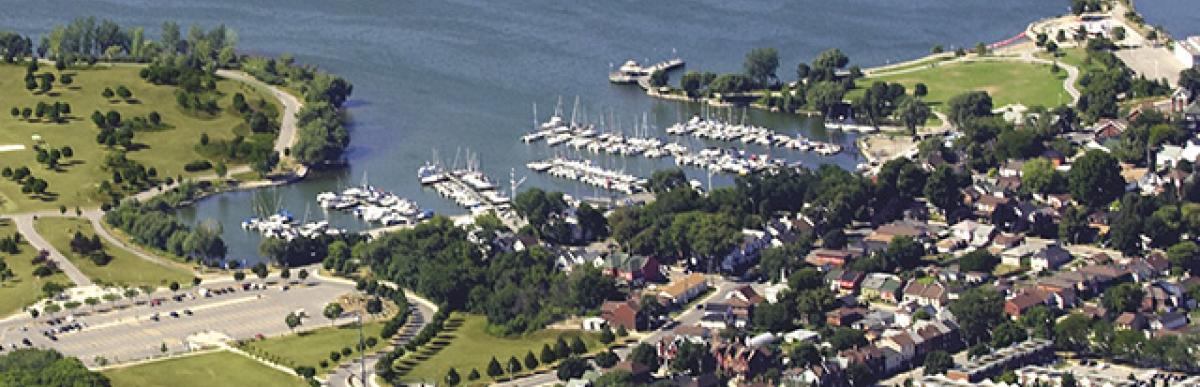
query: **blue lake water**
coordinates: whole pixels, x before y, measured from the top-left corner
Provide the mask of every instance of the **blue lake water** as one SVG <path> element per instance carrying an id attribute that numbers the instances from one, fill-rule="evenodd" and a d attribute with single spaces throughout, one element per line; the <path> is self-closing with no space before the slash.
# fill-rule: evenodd
<path id="1" fill-rule="evenodd" d="M 532 125 L 532 104 L 536 103 L 544 120 L 559 95 L 564 97 L 568 112 L 576 95 L 592 116 L 608 111 L 628 129 L 645 114 L 661 136 L 661 128 L 698 110 L 695 106 L 647 98 L 635 88 L 609 85 L 605 74 L 626 59 L 659 60 L 676 54 L 687 61 L 688 70 L 739 71 L 745 53 L 752 47 L 778 47 L 781 58 L 780 77 L 792 80 L 795 66 L 827 48 L 840 48 L 863 68 L 919 57 L 937 43 L 948 48 L 1002 40 L 1019 33 L 1029 22 L 1064 11 L 1066 1 L 1049 0 L 968 1 L 956 0 L 733 0 L 656 2 L 634 1 L 501 1 L 459 0 L 426 2 L 322 0 L 257 1 L 99 0 L 84 2 L 46 0 L 35 2 L 4 1 L 13 12 L 0 13 L 0 28 L 40 36 L 52 25 L 90 14 L 128 25 L 139 25 L 155 36 L 164 20 L 208 26 L 223 23 L 238 31 L 240 51 L 262 55 L 294 54 L 299 62 L 315 64 L 349 79 L 356 87 L 348 106 L 353 119 L 349 169 L 319 174 L 300 184 L 262 191 L 222 194 L 179 212 L 188 221 L 212 218 L 224 225 L 232 257 L 256 262 L 258 237 L 241 230 L 236 224 L 251 214 L 252 203 L 275 203 L 302 217 L 311 208 L 309 219 L 324 217 L 313 201 L 316 193 L 360 182 L 365 175 L 372 184 L 415 200 L 424 207 L 443 213 L 462 213 L 454 204 L 417 185 L 414 171 L 438 149 L 443 162 L 464 161 L 467 149 L 476 154 L 483 170 L 506 186 L 511 169 L 528 178 L 525 184 L 582 196 L 596 195 L 594 189 L 530 173 L 523 164 L 555 154 L 543 145 L 527 146 L 516 138 Z M 854 135 L 826 131 L 819 121 L 752 110 L 747 121 L 784 132 L 851 145 Z M 599 158 L 600 163 L 641 175 L 672 165 L 669 160 Z M 774 154 L 811 165 L 833 163 L 850 168 L 860 161 L 855 150 L 832 157 L 781 151 Z M 349 228 L 362 227 L 350 217 L 333 215 L 332 223 Z M 705 180 L 703 172 L 688 171 L 693 178 Z"/>

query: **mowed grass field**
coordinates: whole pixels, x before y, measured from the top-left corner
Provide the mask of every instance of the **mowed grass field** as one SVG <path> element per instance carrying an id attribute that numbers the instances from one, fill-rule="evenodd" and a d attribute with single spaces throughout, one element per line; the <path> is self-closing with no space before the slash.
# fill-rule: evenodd
<path id="1" fill-rule="evenodd" d="M 90 222 L 81 218 L 42 217 L 35 222 L 35 227 L 42 236 L 86 275 L 94 281 L 116 285 L 131 286 L 148 285 L 158 287 L 166 287 L 174 280 L 184 287 L 191 287 L 192 274 L 180 267 L 166 267 L 150 262 L 119 247 L 111 245 L 103 241 L 104 251 L 114 258 L 109 263 L 103 266 L 96 265 L 92 260 L 71 251 L 70 242 L 76 231 L 80 231 L 89 238 L 96 233 Z"/>
<path id="2" fill-rule="evenodd" d="M 0 252 L 1 257 L 16 277 L 0 282 L 0 318 L 19 312 L 24 308 L 43 298 L 41 287 L 48 282 L 54 282 L 69 286 L 73 284 L 63 273 L 56 273 L 43 279 L 32 274 L 35 267 L 31 262 L 38 252 L 30 245 L 23 242 L 20 246 L 20 252 L 14 255 Z M 0 219 L 0 236 L 8 237 L 18 232 L 15 226 L 9 219 Z"/>
<path id="3" fill-rule="evenodd" d="M 118 111 L 125 121 L 159 112 L 166 129 L 136 132 L 134 142 L 145 148 L 129 153 L 129 157 L 157 170 L 160 177 L 208 175 L 211 171 L 188 173 L 182 168 L 186 163 L 204 158 L 194 149 L 202 133 L 207 133 L 211 140 L 228 139 L 247 131 L 245 122 L 231 107 L 233 95 L 241 91 L 249 103 L 262 99 L 277 107 L 277 102 L 263 91 L 242 82 L 227 80 L 216 82 L 221 96 L 218 103 L 222 111 L 212 115 L 191 113 L 177 106 L 174 86 L 150 84 L 138 76 L 141 65 L 98 65 L 91 68 L 57 71 L 50 65 L 41 65 L 38 74 L 53 73 L 57 79 L 64 74 L 73 74 L 73 83 L 67 87 L 56 81 L 52 90 L 45 94 L 26 91 L 24 79 L 26 69 L 24 65 L 0 64 L 0 147 L 8 145 L 24 145 L 24 150 L 0 152 L 0 167 L 30 167 L 33 176 L 47 180 L 52 198 L 36 199 L 21 193 L 19 185 L 7 179 L 0 179 L 0 210 L 11 212 L 56 208 L 60 205 L 94 207 L 100 204 L 94 197 L 95 189 L 102 180 L 110 179 L 112 174 L 100 168 L 108 149 L 96 143 L 98 130 L 89 118 L 93 111 Z M 71 111 L 64 123 L 52 123 L 47 120 L 13 118 L 9 113 L 12 107 L 35 109 L 38 102 L 48 103 L 65 102 L 70 104 Z M 35 134 L 41 136 L 47 148 L 70 146 L 74 152 L 74 158 L 62 160 L 65 165 L 55 172 L 36 163 L 32 138 Z M 121 84 L 132 91 L 131 101 L 105 99 L 101 94 L 106 86 L 115 90 Z"/>
<path id="4" fill-rule="evenodd" d="M 1070 97 L 1063 88 L 1063 81 L 1067 76 L 1065 69 L 1056 75 L 1049 70 L 1052 66 L 1011 61 L 983 61 L 970 62 L 941 63 L 934 67 L 901 74 L 870 77 L 856 81 L 859 88 L 848 93 L 847 100 L 862 95 L 863 89 L 875 81 L 903 84 L 910 93 L 917 83 L 923 83 L 928 87 L 929 93 L 924 99 L 935 110 L 945 112 L 945 102 L 953 96 L 970 91 L 987 91 L 997 108 L 1009 104 L 1022 104 L 1029 107 L 1038 105 L 1051 107 L 1070 102 Z"/>
<path id="5" fill-rule="evenodd" d="M 297 377 L 266 366 L 240 355 L 223 351 L 171 359 L 138 365 L 108 370 L 101 372 L 110 379 L 113 387 L 154 387 L 161 386 L 184 387 L 244 386 L 269 387 L 295 387 L 308 386 L 305 382 Z"/>
<path id="6" fill-rule="evenodd" d="M 251 342 L 247 346 L 268 354 L 280 357 L 286 365 L 294 367 L 299 366 L 310 366 L 316 368 L 321 373 L 346 360 L 343 358 L 336 362 L 329 360 L 331 351 L 340 351 L 344 348 L 355 349 L 359 341 L 359 331 L 356 324 L 335 327 L 326 327 L 293 335 L 268 338 L 264 340 Z M 374 337 L 379 340 L 375 348 L 379 348 L 386 345 L 386 340 L 379 337 L 383 327 L 384 322 L 368 322 L 363 327 L 363 339 Z M 322 368 L 318 365 L 321 360 L 329 361 L 329 367 Z M 355 351 L 349 356 L 357 358 L 360 352 Z M 320 311 L 310 311 L 307 313 L 320 313 Z"/>
<path id="7" fill-rule="evenodd" d="M 601 347 L 596 334 L 580 331 L 568 331 L 544 329 L 527 335 L 516 337 L 497 337 L 486 333 L 486 316 L 454 313 L 448 321 L 462 318 L 462 325 L 454 331 L 447 329 L 443 335 L 453 336 L 449 344 L 427 359 L 419 362 L 403 376 L 404 380 L 412 382 L 440 382 L 452 366 L 465 379 L 472 368 L 477 369 L 482 377 L 478 381 L 466 383 L 473 384 L 480 382 L 486 383 L 493 380 L 487 374 L 487 366 L 493 356 L 505 367 L 509 359 L 514 356 L 523 363 L 525 355 L 531 351 L 538 356 L 544 344 L 549 344 L 552 348 L 560 335 L 569 342 L 575 336 L 581 337 L 588 348 L 589 352 L 595 352 Z M 397 363 L 411 361 L 415 356 L 411 353 Z M 439 339 L 435 339 L 430 343 L 435 343 Z"/>

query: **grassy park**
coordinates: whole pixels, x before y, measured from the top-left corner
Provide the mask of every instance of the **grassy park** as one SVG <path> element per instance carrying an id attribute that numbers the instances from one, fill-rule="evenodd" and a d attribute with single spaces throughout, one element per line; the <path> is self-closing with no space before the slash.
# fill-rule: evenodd
<path id="1" fill-rule="evenodd" d="M 924 98 L 934 110 L 943 111 L 943 105 L 949 98 L 965 92 L 979 90 L 988 92 L 992 97 L 996 107 L 1018 103 L 1028 106 L 1040 105 L 1047 107 L 1057 106 L 1070 101 L 1070 97 L 1062 87 L 1063 80 L 1067 77 L 1065 70 L 1055 74 L 1050 71 L 1051 66 L 1011 61 L 984 61 L 945 63 L 920 70 L 899 74 L 870 77 L 856 82 L 860 87 L 867 86 L 875 80 L 902 84 L 911 92 L 917 83 L 925 83 L 930 93 Z M 862 88 L 849 92 L 846 98 L 851 99 L 863 93 Z"/>
<path id="2" fill-rule="evenodd" d="M 113 386 L 128 387 L 170 386 L 177 387 L 245 386 L 279 387 L 302 386 L 308 385 L 299 378 L 268 367 L 243 356 L 223 351 L 177 358 L 103 371 L 104 375 L 110 378 Z"/>
<path id="3" fill-rule="evenodd" d="M 278 111 L 277 102 L 264 91 L 242 82 L 221 80 L 216 83 L 218 111 L 211 114 L 181 108 L 176 101 L 176 86 L 151 84 L 139 77 L 140 65 L 103 65 L 58 71 L 50 64 L 41 65 L 38 74 L 50 73 L 61 79 L 66 74 L 73 79 L 68 86 L 56 81 L 50 92 L 28 91 L 24 80 L 25 65 L 3 64 L 0 69 L 0 147 L 0 167 L 29 167 L 32 175 L 48 183 L 47 194 L 35 197 L 22 193 L 20 185 L 8 179 L 0 179 L 0 210 L 12 212 L 67 207 L 94 207 L 101 203 L 96 191 L 101 181 L 108 180 L 112 173 L 102 167 L 110 148 L 97 143 L 97 128 L 90 118 L 93 111 L 116 111 L 126 121 L 156 113 L 161 117 L 161 126 L 135 130 L 134 142 L 136 149 L 128 153 L 128 158 L 156 169 L 158 177 L 193 176 L 209 175 L 211 171 L 186 172 L 183 166 L 191 161 L 209 159 L 196 150 L 201 133 L 206 133 L 211 141 L 230 140 L 237 134 L 245 134 L 248 141 L 270 141 L 271 134 L 249 135 L 246 122 L 231 106 L 233 95 L 240 92 L 250 101 L 265 100 L 271 106 L 268 110 Z M 9 109 L 34 108 L 40 101 L 50 105 L 60 101 L 70 105 L 70 111 L 58 124 L 47 118 L 12 116 Z M 41 147 L 57 149 L 68 146 L 74 151 L 72 157 L 64 157 L 57 169 L 51 169 L 37 162 L 34 135 L 41 137 Z M 131 93 L 130 98 L 104 97 L 101 92 L 106 88 L 114 89 L 125 86 Z"/>
<path id="4" fill-rule="evenodd" d="M 156 286 L 165 286 L 174 281 L 186 287 L 191 285 L 192 274 L 181 267 L 174 266 L 166 267 L 150 262 L 119 247 L 102 242 L 104 246 L 103 251 L 112 256 L 112 261 L 102 266 L 96 264 L 90 259 L 72 251 L 70 247 L 71 240 L 76 231 L 81 231 L 85 236 L 90 237 L 95 234 L 92 224 L 84 219 L 76 218 L 43 217 L 36 220 L 35 227 L 40 234 L 60 252 L 64 255 L 87 276 L 97 282 L 135 286 L 145 285 Z"/>
<path id="5" fill-rule="evenodd" d="M 27 243 L 21 243 L 19 254 L 3 254 L 3 260 L 15 276 L 0 283 L 0 318 L 18 312 L 24 307 L 32 304 L 43 297 L 42 290 L 43 283 L 53 282 L 69 286 L 71 282 L 63 273 L 56 273 L 47 277 L 38 277 L 32 274 L 35 267 L 31 262 L 38 252 Z M 0 221 L 0 237 L 8 237 L 18 232 L 15 226 L 10 220 L 4 219 Z"/>
<path id="6" fill-rule="evenodd" d="M 335 366 L 342 361 L 330 361 L 330 353 L 334 351 L 341 351 L 345 348 L 355 349 L 359 341 L 359 331 L 356 323 L 335 327 L 326 327 L 293 335 L 274 337 L 248 343 L 242 349 L 257 355 L 265 355 L 278 358 L 271 360 L 289 367 L 308 366 L 316 368 L 319 374 Z M 363 326 L 363 339 L 370 337 L 378 338 L 378 343 L 374 348 L 379 348 L 385 345 L 385 341 L 379 337 L 383 327 L 384 322 L 369 322 Z M 330 366 L 322 368 L 319 363 L 325 359 Z M 349 356 L 358 356 L 359 352 L 355 351 Z"/>
<path id="7" fill-rule="evenodd" d="M 531 351 L 538 356 L 544 343 L 553 346 L 559 336 L 569 339 L 579 335 L 591 352 L 601 348 L 597 335 L 578 331 L 568 331 L 545 329 L 527 335 L 515 337 L 496 337 L 486 332 L 487 323 L 485 316 L 454 313 L 447 321 L 447 329 L 428 344 L 398 361 L 397 366 L 404 374 L 404 379 L 412 381 L 440 381 L 452 366 L 465 378 L 472 368 L 477 369 L 482 377 L 480 381 L 485 382 L 492 380 L 486 372 L 489 361 L 493 356 L 503 365 L 513 356 L 522 361 L 527 353 Z M 452 323 L 457 320 L 462 322 L 457 327 Z"/>

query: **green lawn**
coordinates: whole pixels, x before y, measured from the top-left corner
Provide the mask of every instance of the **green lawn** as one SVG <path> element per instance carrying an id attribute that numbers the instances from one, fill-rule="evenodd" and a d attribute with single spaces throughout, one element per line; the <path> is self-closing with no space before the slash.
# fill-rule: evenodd
<path id="1" fill-rule="evenodd" d="M 484 382 L 491 380 L 487 374 L 487 366 L 491 358 L 495 357 L 502 365 L 506 365 L 509 358 L 515 355 L 521 362 L 529 351 L 539 356 L 543 344 L 553 345 L 560 335 L 569 340 L 576 335 L 581 336 L 591 352 L 602 347 L 595 334 L 578 331 L 543 330 L 520 337 L 500 338 L 486 333 L 486 317 L 478 315 L 469 315 L 454 313 L 450 319 L 459 318 L 463 320 L 462 325 L 452 332 L 443 334 L 453 336 L 448 345 L 426 360 L 420 361 L 409 371 L 404 374 L 404 379 L 415 382 L 424 381 L 441 381 L 450 368 L 455 367 L 464 380 L 472 368 L 478 369 Z M 414 361 L 415 354 L 409 354 L 397 364 Z"/>
<path id="2" fill-rule="evenodd" d="M 353 350 L 359 342 L 359 331 L 355 323 L 338 327 L 327 327 L 294 335 L 275 337 L 249 343 L 243 349 L 253 353 L 263 353 L 275 356 L 279 358 L 278 362 L 288 367 L 305 366 L 311 366 L 317 368 L 319 374 L 330 367 L 322 368 L 318 365 L 321 360 L 329 360 L 331 351 L 340 351 L 347 346 Z M 376 348 L 382 347 L 385 341 L 379 338 L 384 322 L 379 321 L 367 323 L 363 329 L 363 338 L 374 337 L 379 339 Z M 328 361 L 331 368 L 341 362 Z M 350 356 L 359 356 L 356 351 Z M 320 313 L 320 311 L 313 311 L 312 313 Z"/>
<path id="3" fill-rule="evenodd" d="M 184 387 L 244 386 L 278 387 L 307 386 L 305 382 L 299 378 L 268 367 L 243 356 L 228 352 L 222 351 L 212 353 L 172 359 L 103 371 L 104 375 L 110 378 L 113 387 L 150 387 L 161 386 Z"/>
<path id="4" fill-rule="evenodd" d="M 115 110 L 126 120 L 159 112 L 165 129 L 135 132 L 134 142 L 146 147 L 130 153 L 129 157 L 157 170 L 160 177 L 207 175 L 212 171 L 188 173 L 183 170 L 184 163 L 204 158 L 195 149 L 201 133 L 207 133 L 211 140 L 232 139 L 236 133 L 246 132 L 246 123 L 230 106 L 234 94 L 241 91 L 249 102 L 263 99 L 274 106 L 278 102 L 257 88 L 237 81 L 224 80 L 217 82 L 217 89 L 222 95 L 217 103 L 225 110 L 211 116 L 201 116 L 181 109 L 176 103 L 174 86 L 150 84 L 138 77 L 139 66 L 127 65 L 112 66 L 102 65 L 86 69 L 67 69 L 63 74 L 75 74 L 70 87 L 55 83 L 53 90 L 45 94 L 30 92 L 24 88 L 25 66 L 0 63 L 0 145 L 25 145 L 25 150 L 0 152 L 0 167 L 29 166 L 34 176 L 48 181 L 50 198 L 34 198 L 21 193 L 19 184 L 6 180 L 0 180 L 0 209 L 10 211 L 24 211 L 56 208 L 60 205 L 88 207 L 98 206 L 95 189 L 101 181 L 109 178 L 111 173 L 100 168 L 108 149 L 95 142 L 97 130 L 90 119 L 91 112 Z M 11 107 L 34 108 L 38 102 L 65 102 L 70 104 L 71 112 L 63 124 L 32 118 L 28 121 L 10 116 Z M 32 137 L 40 134 L 46 147 L 60 148 L 69 145 L 74 151 L 74 157 L 63 161 L 65 165 L 55 172 L 36 163 Z M 100 93 L 105 87 L 114 88 L 122 84 L 132 91 L 133 102 L 106 100 Z M 38 73 L 52 72 L 61 77 L 51 66 L 42 65 Z M 250 138 L 254 141 L 262 141 L 261 136 Z"/>
<path id="5" fill-rule="evenodd" d="M 89 238 L 96 233 L 89 221 L 79 218 L 44 217 L 38 219 L 35 224 L 38 233 L 63 254 L 86 275 L 95 281 L 118 285 L 141 286 L 139 285 L 165 286 L 174 281 L 186 287 L 191 285 L 192 273 L 178 267 L 169 268 L 145 260 L 121 248 L 104 243 L 104 251 L 113 257 L 112 261 L 103 266 L 98 266 L 89 259 L 70 251 L 70 241 L 77 229 Z"/>
<path id="6" fill-rule="evenodd" d="M 867 78 L 855 82 L 860 88 L 848 93 L 847 100 L 863 94 L 863 89 L 876 80 L 903 84 L 911 92 L 917 83 L 927 84 L 929 94 L 924 98 L 935 110 L 944 111 L 944 103 L 951 97 L 969 91 L 981 90 L 990 93 L 996 107 L 1018 103 L 1031 107 L 1037 105 L 1052 107 L 1069 101 L 1070 97 L 1062 87 L 1062 82 L 1066 77 L 1066 70 L 1054 74 L 1049 71 L 1051 66 L 1010 61 L 989 61 L 985 62 L 966 62 L 944 63 L 932 68 L 901 74 Z"/>
<path id="7" fill-rule="evenodd" d="M 71 281 L 63 274 L 59 273 L 43 278 L 36 277 L 32 273 L 35 267 L 31 262 L 37 252 L 27 243 L 21 243 L 19 254 L 11 255 L 6 253 L 1 256 L 16 277 L 0 283 L 0 318 L 18 312 L 24 307 L 30 305 L 43 298 L 41 288 L 46 282 L 55 282 L 65 285 L 71 285 Z M 7 237 L 18 232 L 10 220 L 4 219 L 0 221 L 0 236 Z"/>

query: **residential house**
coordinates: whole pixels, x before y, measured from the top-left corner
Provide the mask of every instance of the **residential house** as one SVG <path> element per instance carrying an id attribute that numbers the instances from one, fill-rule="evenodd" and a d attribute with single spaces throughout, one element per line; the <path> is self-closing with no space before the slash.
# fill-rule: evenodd
<path id="1" fill-rule="evenodd" d="M 697 296 L 708 290 L 709 286 L 707 279 L 702 274 L 696 273 L 691 273 L 672 282 L 663 288 L 658 294 L 660 301 L 663 305 L 670 305 L 681 306 L 689 302 Z"/>
<path id="2" fill-rule="evenodd" d="M 1161 150 L 1156 154 L 1155 161 L 1156 170 L 1162 170 L 1175 167 L 1181 161 L 1187 161 L 1194 164 L 1200 154 L 1200 145 L 1194 140 L 1189 140 L 1182 146 L 1166 144 L 1161 145 Z"/>
<path id="3" fill-rule="evenodd" d="M 601 309 L 601 317 L 612 327 L 623 327 L 628 330 L 635 331 L 645 328 L 647 320 L 645 315 L 642 311 L 637 300 L 627 300 L 625 301 L 607 301 L 602 304 Z"/>
<path id="4" fill-rule="evenodd" d="M 730 306 L 733 320 L 735 326 L 741 328 L 749 325 L 755 307 L 766 300 L 760 295 L 749 285 L 743 285 L 727 293 L 724 298 L 726 304 Z"/>
<path id="5" fill-rule="evenodd" d="M 950 227 L 952 237 L 968 242 L 966 243 L 973 247 L 980 248 L 988 245 L 996 234 L 997 230 L 994 225 L 984 224 L 971 220 L 964 220 Z"/>
<path id="6" fill-rule="evenodd" d="M 857 321 L 862 319 L 866 309 L 857 307 L 841 307 L 826 313 L 826 323 L 832 326 L 847 327 Z"/>
<path id="7" fill-rule="evenodd" d="M 1157 331 L 1168 330 L 1176 330 L 1187 326 L 1189 321 L 1188 320 L 1187 314 L 1179 312 L 1169 312 L 1156 315 L 1150 322 L 1150 328 Z"/>
<path id="8" fill-rule="evenodd" d="M 1025 238 L 1023 234 L 1001 233 L 993 238 L 991 246 L 993 249 L 1002 251 L 1003 250 L 1012 248 L 1024 242 Z"/>
<path id="9" fill-rule="evenodd" d="M 1125 312 L 1118 316 L 1113 323 L 1114 328 L 1121 330 L 1143 330 L 1148 326 L 1146 318 L 1142 314 L 1133 312 Z"/>
<path id="10" fill-rule="evenodd" d="M 1102 118 L 1095 123 L 1089 130 L 1093 132 L 1097 143 L 1104 145 L 1111 140 L 1119 140 L 1120 136 L 1128 127 L 1128 122 L 1123 120 L 1116 119 Z"/>
<path id="11" fill-rule="evenodd" d="M 732 326 L 734 321 L 732 307 L 725 303 L 713 302 L 709 302 L 701 306 L 702 316 L 699 322 L 699 326 L 711 329 L 725 329 Z"/>
<path id="12" fill-rule="evenodd" d="M 638 255 L 633 255 L 620 252 L 612 252 L 606 256 L 597 258 L 593 263 L 607 275 L 621 279 L 627 282 L 640 281 L 649 281 L 653 282 L 662 280 L 662 276 L 661 267 L 658 261 L 653 257 Z"/>
<path id="13" fill-rule="evenodd" d="M 805 257 L 805 262 L 820 267 L 843 267 L 860 255 L 844 249 L 837 250 L 829 249 L 814 249 Z"/>
<path id="14" fill-rule="evenodd" d="M 1052 270 L 1056 270 L 1063 265 L 1071 261 L 1071 256 L 1069 252 L 1057 244 L 1052 244 L 1038 251 L 1031 256 L 1029 261 L 1031 269 L 1037 272 Z"/>
<path id="15" fill-rule="evenodd" d="M 745 379 L 751 379 L 771 368 L 775 361 L 775 353 L 766 346 L 750 347 L 737 342 L 722 342 L 712 346 L 711 352 L 717 363 L 717 368 L 725 374 Z"/>
<path id="16" fill-rule="evenodd" d="M 1051 303 L 1051 296 L 1049 292 L 1036 288 L 1028 288 L 1020 291 L 1015 295 L 1005 300 L 1003 308 L 1005 312 L 1014 320 L 1019 318 L 1027 311 L 1031 308 L 1038 305 L 1047 305 Z"/>
<path id="17" fill-rule="evenodd" d="M 952 291 L 945 285 L 939 282 L 932 282 L 924 285 L 921 281 L 911 281 L 904 287 L 902 299 L 905 301 L 914 301 L 921 305 L 927 305 L 932 306 L 940 310 L 947 305 L 951 299 L 951 295 Z"/>
<path id="18" fill-rule="evenodd" d="M 742 242 L 726 255 L 721 262 L 721 267 L 724 272 L 734 272 L 742 269 L 749 265 L 756 263 L 762 251 L 771 246 L 772 236 L 762 231 L 752 230 L 743 230 L 743 238 Z"/>
<path id="19" fill-rule="evenodd" d="M 879 348 L 873 345 L 868 346 L 843 350 L 838 353 L 838 357 L 844 361 L 848 365 L 864 365 L 876 373 L 883 373 L 885 370 L 886 362 L 883 351 Z"/>
<path id="20" fill-rule="evenodd" d="M 844 368 L 836 361 L 825 361 L 817 364 L 810 365 L 806 367 L 794 367 L 783 371 L 780 382 L 784 387 L 827 387 L 844 386 L 846 383 L 844 372 Z"/>
<path id="21" fill-rule="evenodd" d="M 880 300 L 892 303 L 898 302 L 903 283 L 902 279 L 898 276 L 892 274 L 882 273 L 872 273 L 865 276 L 859 287 L 861 298 L 869 300 Z"/>
<path id="22" fill-rule="evenodd" d="M 860 284 L 866 275 L 861 272 L 851 270 L 833 269 L 825 274 L 825 279 L 828 284 L 830 289 L 841 294 L 853 294 L 857 293 Z"/>

